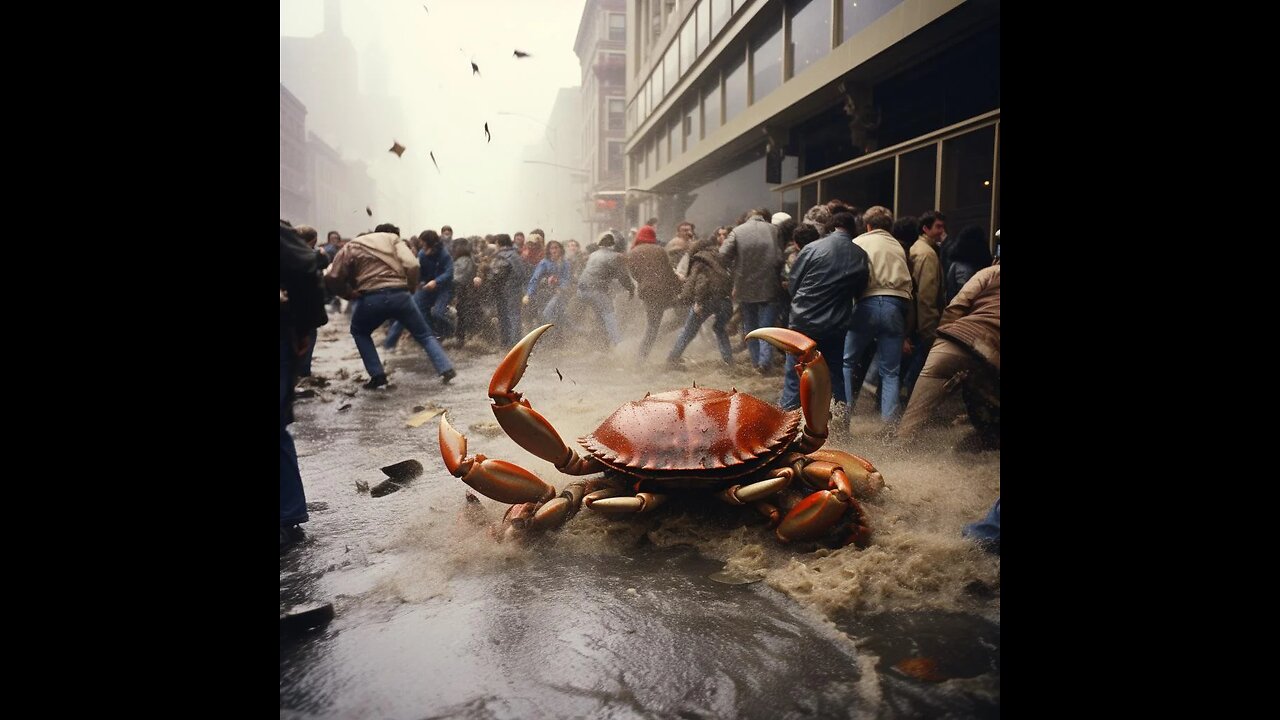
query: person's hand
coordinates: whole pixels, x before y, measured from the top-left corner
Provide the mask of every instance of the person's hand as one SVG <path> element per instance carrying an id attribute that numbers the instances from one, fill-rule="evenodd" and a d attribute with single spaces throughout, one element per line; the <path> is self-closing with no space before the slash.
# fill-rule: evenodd
<path id="1" fill-rule="evenodd" d="M 473 285 L 478 288 L 482 285 L 482 279 L 478 276 L 477 276 L 473 278 Z"/>
<path id="2" fill-rule="evenodd" d="M 425 284 L 425 289 L 428 291 L 432 291 L 436 290 L 437 284 L 434 279 L 429 281 Z"/>
<path id="3" fill-rule="evenodd" d="M 910 340 L 904 338 L 902 348 L 902 353 L 905 355 L 911 355 L 913 351 L 913 347 Z"/>
<path id="4" fill-rule="evenodd" d="M 287 291 L 284 289 L 280 289 L 280 304 L 284 304 L 288 303 L 289 299 Z"/>
<path id="5" fill-rule="evenodd" d="M 700 303 L 694 302 L 693 308 L 695 315 L 702 316 L 702 307 Z"/>
<path id="6" fill-rule="evenodd" d="M 523 306 L 524 305 L 528 305 L 530 302 L 530 297 L 526 295 L 527 296 L 523 296 L 521 301 Z"/>

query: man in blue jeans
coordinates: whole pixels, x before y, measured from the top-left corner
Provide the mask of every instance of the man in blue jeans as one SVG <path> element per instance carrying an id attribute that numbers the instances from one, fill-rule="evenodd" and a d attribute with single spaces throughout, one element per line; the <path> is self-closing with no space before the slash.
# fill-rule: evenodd
<path id="1" fill-rule="evenodd" d="M 900 369 L 908 306 L 912 298 L 912 277 L 908 266 L 906 252 L 890 232 L 893 222 L 892 212 L 883 206 L 873 206 L 864 213 L 863 218 L 867 231 L 852 241 L 867 253 L 870 269 L 869 279 L 854 308 L 852 326 L 846 336 L 843 361 L 846 401 L 851 401 L 852 375 L 858 359 L 871 342 L 877 342 L 876 358 L 881 378 L 881 420 L 888 424 L 895 420 L 899 402 Z"/>
<path id="2" fill-rule="evenodd" d="M 780 303 L 784 296 L 781 284 L 781 273 L 784 261 L 778 239 L 778 228 L 769 222 L 770 213 L 765 209 L 749 210 L 746 221 L 735 227 L 719 249 L 723 262 L 733 268 L 734 284 L 733 296 L 740 305 L 742 316 L 742 331 L 744 336 L 759 327 L 771 327 L 776 320 Z M 771 371 L 773 346 L 763 341 L 750 338 L 746 342 L 753 367 L 763 375 Z"/>
<path id="3" fill-rule="evenodd" d="M 293 422 L 292 403 L 299 359 L 308 346 L 316 328 L 327 323 L 323 290 L 315 252 L 286 221 L 280 220 L 280 382 L 279 386 L 280 430 L 280 548 L 282 552 L 290 545 L 304 537 L 300 524 L 308 521 L 305 496 L 294 443 L 286 427 Z"/>
<path id="4" fill-rule="evenodd" d="M 325 282 L 331 291 L 355 303 L 350 330 L 370 379 L 363 387 L 374 389 L 388 384 L 384 369 L 371 336 L 373 331 L 389 318 L 402 323 L 422 346 L 431 362 L 446 384 L 457 375 L 452 364 L 409 294 L 409 288 L 418 286 L 419 265 L 407 245 L 399 236 L 399 228 L 390 224 L 381 224 L 371 233 L 355 237 L 339 251 L 325 275 Z"/>
<path id="5" fill-rule="evenodd" d="M 791 295 L 790 328 L 806 335 L 815 341 L 827 364 L 830 373 L 832 397 L 843 400 L 847 397 L 842 366 L 844 339 L 853 319 L 852 302 L 865 288 L 869 275 L 867 252 L 851 241 L 856 222 L 851 213 L 838 213 L 833 220 L 833 232 L 818 240 L 818 230 L 809 224 L 796 228 L 793 239 L 800 248 L 789 277 L 788 290 Z M 801 406 L 799 395 L 799 378 L 795 369 L 799 359 L 788 354 L 785 368 L 784 385 L 779 404 L 785 409 L 794 410 Z"/>

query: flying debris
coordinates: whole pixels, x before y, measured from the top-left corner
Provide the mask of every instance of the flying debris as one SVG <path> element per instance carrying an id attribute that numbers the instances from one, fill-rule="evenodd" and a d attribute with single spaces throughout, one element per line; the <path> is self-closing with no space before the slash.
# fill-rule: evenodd
<path id="1" fill-rule="evenodd" d="M 561 382 L 563 381 L 563 376 L 558 369 L 557 367 L 555 371 Z"/>
<path id="2" fill-rule="evenodd" d="M 367 215 L 372 218 L 372 212 L 371 208 L 367 206 L 366 209 Z"/>
<path id="3" fill-rule="evenodd" d="M 491 136 L 489 128 L 487 122 L 484 125 L 484 129 L 488 143 L 491 141 Z"/>
<path id="4" fill-rule="evenodd" d="M 478 75 L 480 74 L 478 66 L 474 61 L 471 61 L 471 66 L 473 70 L 473 75 Z"/>
<path id="5" fill-rule="evenodd" d="M 530 57 L 531 54 L 518 50 L 514 50 L 514 56 L 517 58 L 523 58 Z"/>
<path id="6" fill-rule="evenodd" d="M 438 164 L 435 160 L 433 151 L 430 151 L 429 154 L 439 174 L 440 170 Z"/>
<path id="7" fill-rule="evenodd" d="M 398 141 L 393 141 L 393 145 L 389 151 L 396 154 L 396 156 L 401 158 L 406 148 L 398 143 Z"/>
<path id="8" fill-rule="evenodd" d="M 425 4 L 422 6 L 424 7 L 424 11 L 427 11 L 429 14 L 429 10 Z"/>

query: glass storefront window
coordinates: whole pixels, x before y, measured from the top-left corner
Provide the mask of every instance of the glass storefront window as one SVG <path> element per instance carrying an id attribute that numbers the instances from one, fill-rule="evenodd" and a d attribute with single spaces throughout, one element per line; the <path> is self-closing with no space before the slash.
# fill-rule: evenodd
<path id="1" fill-rule="evenodd" d="M 831 0 L 794 0 L 788 7 L 791 29 L 791 39 L 789 50 L 791 57 L 791 78 L 799 74 L 814 62 L 826 56 L 831 48 Z"/>
<path id="2" fill-rule="evenodd" d="M 680 155 L 683 151 L 680 130 L 683 116 L 678 115 L 671 120 L 667 137 L 667 141 L 669 150 L 669 161 Z"/>
<path id="3" fill-rule="evenodd" d="M 696 18 L 691 16 L 683 28 L 680 33 L 680 63 L 679 73 L 682 78 L 696 59 L 695 49 Z"/>
<path id="4" fill-rule="evenodd" d="M 817 203 L 817 183 L 811 183 L 802 186 L 800 192 L 800 211 L 796 218 L 798 222 L 803 219 L 804 214 Z"/>
<path id="5" fill-rule="evenodd" d="M 684 149 L 687 151 L 693 148 L 701 138 L 701 114 L 699 111 L 700 106 L 696 98 L 691 104 L 687 110 L 683 121 Z"/>
<path id="6" fill-rule="evenodd" d="M 782 18 L 777 14 L 775 21 L 770 25 L 765 27 L 752 43 L 752 64 L 753 72 L 752 103 L 754 104 L 765 97 L 782 83 Z"/>
<path id="7" fill-rule="evenodd" d="M 822 179 L 820 203 L 835 199 L 839 199 L 863 211 L 872 206 L 879 205 L 892 209 L 894 197 L 894 162 L 892 157 L 834 177 Z"/>
<path id="8" fill-rule="evenodd" d="M 729 121 L 746 109 L 748 102 L 747 89 L 747 67 L 744 55 L 739 55 L 734 63 L 725 70 L 725 123 Z"/>
<path id="9" fill-rule="evenodd" d="M 680 75 L 679 68 L 679 50 L 678 43 L 673 42 L 666 54 L 664 61 L 664 85 L 665 89 L 663 94 L 659 95 L 659 98 L 665 97 L 665 93 L 673 91 Z"/>
<path id="10" fill-rule="evenodd" d="M 937 144 L 932 144 L 924 148 L 906 153 L 900 156 L 897 202 L 897 214 L 917 216 L 934 209 L 937 157 Z"/>
<path id="11" fill-rule="evenodd" d="M 799 208 L 800 204 L 800 193 L 798 188 L 782 192 L 781 203 L 781 211 L 790 215 L 798 223 L 803 219 L 803 215 Z"/>
<path id="12" fill-rule="evenodd" d="M 648 161 L 647 163 L 652 173 L 656 173 L 660 166 L 657 152 L 658 146 L 656 139 L 651 139 L 647 144 L 648 149 L 647 152 Z"/>
<path id="13" fill-rule="evenodd" d="M 697 22 L 696 55 L 700 56 L 706 48 L 710 46 L 711 32 L 711 26 L 710 22 L 711 12 L 711 0 L 703 0 L 695 12 Z"/>
<path id="14" fill-rule="evenodd" d="M 703 113 L 705 125 L 705 132 L 704 136 L 709 135 L 722 125 L 721 95 L 718 74 L 715 76 L 705 90 L 703 97 Z"/>
<path id="15" fill-rule="evenodd" d="M 992 237 L 993 229 L 989 227 L 991 214 L 995 132 L 994 126 L 989 126 L 943 142 L 941 198 L 941 210 L 947 217 L 948 234 L 957 234 L 967 225 L 979 225 L 988 239 Z"/>
<path id="16" fill-rule="evenodd" d="M 724 29 L 731 14 L 730 0 L 705 0 L 711 4 L 711 38 L 714 39 Z"/>
<path id="17" fill-rule="evenodd" d="M 900 4 L 904 0 L 842 0 L 842 28 L 841 43 L 848 40 L 894 7 Z"/>

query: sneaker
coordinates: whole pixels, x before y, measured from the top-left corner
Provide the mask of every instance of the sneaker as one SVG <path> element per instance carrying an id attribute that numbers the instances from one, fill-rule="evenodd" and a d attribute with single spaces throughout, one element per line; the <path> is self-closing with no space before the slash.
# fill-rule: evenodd
<path id="1" fill-rule="evenodd" d="M 365 389 L 370 390 L 387 385 L 388 381 L 385 375 L 377 375 L 361 386 Z"/>
<path id="2" fill-rule="evenodd" d="M 455 369 L 452 368 L 441 374 L 442 383 L 447 385 L 455 378 L 457 374 Z"/>

